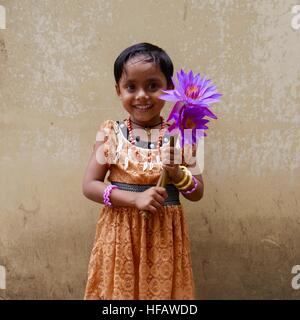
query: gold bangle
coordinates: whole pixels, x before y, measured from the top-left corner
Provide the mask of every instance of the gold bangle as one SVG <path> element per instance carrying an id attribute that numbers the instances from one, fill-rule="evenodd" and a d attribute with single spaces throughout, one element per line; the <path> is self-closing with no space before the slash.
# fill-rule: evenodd
<path id="1" fill-rule="evenodd" d="M 188 177 L 189 178 L 187 183 L 181 187 L 177 189 L 182 190 L 188 189 L 191 185 L 192 181 L 193 182 L 192 178 L 192 174 L 189 174 Z"/>
<path id="2" fill-rule="evenodd" d="M 181 191 L 185 191 L 190 189 L 190 188 L 193 184 L 193 177 L 194 176 L 190 175 L 189 180 L 187 184 L 180 188 L 178 189 Z"/>
<path id="3" fill-rule="evenodd" d="M 184 176 L 183 177 L 178 183 L 174 183 L 174 185 L 177 189 L 178 188 L 186 183 L 186 181 L 188 177 L 188 172 L 187 168 L 183 166 L 179 166 L 180 169 L 184 172 Z"/>
<path id="4" fill-rule="evenodd" d="M 176 184 L 173 185 L 177 188 L 178 188 L 183 185 L 186 184 L 186 183 L 188 179 L 188 173 L 187 175 L 184 171 L 184 176 L 180 182 Z"/>

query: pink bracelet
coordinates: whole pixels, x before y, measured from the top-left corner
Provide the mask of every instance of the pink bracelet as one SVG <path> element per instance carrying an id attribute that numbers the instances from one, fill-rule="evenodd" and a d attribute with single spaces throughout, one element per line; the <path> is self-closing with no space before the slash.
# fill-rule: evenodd
<path id="1" fill-rule="evenodd" d="M 191 190 L 185 191 L 181 191 L 183 195 L 184 194 L 190 194 L 194 192 L 198 186 L 198 182 L 197 180 L 193 175 L 192 177 L 192 181 L 193 179 L 194 186 Z"/>
<path id="2" fill-rule="evenodd" d="M 103 203 L 108 206 L 111 207 L 112 207 L 112 203 L 110 201 L 110 196 L 113 189 L 119 189 L 118 186 L 114 185 L 108 185 L 105 189 L 103 195 Z"/>

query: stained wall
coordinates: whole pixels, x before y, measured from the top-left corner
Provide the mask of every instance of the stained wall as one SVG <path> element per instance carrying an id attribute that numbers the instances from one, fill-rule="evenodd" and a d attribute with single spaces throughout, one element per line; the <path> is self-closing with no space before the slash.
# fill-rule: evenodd
<path id="1" fill-rule="evenodd" d="M 126 115 L 115 95 L 112 69 L 115 58 L 125 47 L 138 42 L 151 42 L 164 48 L 173 59 L 176 68 L 192 69 L 211 77 L 223 94 L 222 102 L 212 107 L 219 119 L 211 122 L 205 145 L 205 164 L 203 174 L 205 185 L 205 196 L 200 202 L 194 203 L 183 200 L 189 225 L 192 257 L 198 299 L 300 299 L 300 292 L 291 287 L 292 267 L 300 263 L 300 182 L 300 75 L 300 30 L 293 29 L 291 8 L 295 5 L 294 1 L 207 0 L 203 1 L 187 0 L 144 1 L 58 0 L 7 0 L 0 3 L 6 10 L 6 29 L 0 31 L 0 239 L 0 264 L 6 269 L 6 290 L 0 289 L 1 299 L 82 299 L 86 280 L 86 272 L 100 206 L 89 201 L 82 195 L 81 182 L 99 124 L 106 119 L 121 119 Z"/>

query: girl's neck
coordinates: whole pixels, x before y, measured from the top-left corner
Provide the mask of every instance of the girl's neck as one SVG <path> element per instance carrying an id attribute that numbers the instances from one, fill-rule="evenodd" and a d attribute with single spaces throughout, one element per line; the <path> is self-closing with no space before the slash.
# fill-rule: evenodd
<path id="1" fill-rule="evenodd" d="M 140 140 L 150 142 L 156 142 L 159 138 L 162 133 L 163 135 L 164 124 L 164 120 L 161 116 L 159 120 L 160 121 L 158 121 L 152 125 L 145 125 L 135 124 L 135 120 L 133 120 L 129 117 L 127 121 L 126 119 L 127 126 L 129 130 L 129 135 L 131 140 L 134 140 L 134 134 L 132 130 L 135 130 L 135 135 L 139 137 Z"/>
<path id="2" fill-rule="evenodd" d="M 136 120 L 131 117 L 129 117 L 130 120 L 133 126 L 134 127 L 145 128 L 149 128 L 149 129 L 157 127 L 161 125 L 163 121 L 163 118 L 160 116 L 159 116 L 155 118 L 150 120 L 150 121 L 145 123 L 141 122 L 140 122 Z"/>
<path id="3" fill-rule="evenodd" d="M 157 128 L 155 127 L 161 126 L 162 122 L 163 122 L 163 118 L 161 117 L 158 118 L 160 119 L 154 119 L 157 121 L 152 121 L 148 123 L 141 123 L 135 120 L 130 117 L 130 120 L 133 125 L 141 128 L 148 129 Z"/>

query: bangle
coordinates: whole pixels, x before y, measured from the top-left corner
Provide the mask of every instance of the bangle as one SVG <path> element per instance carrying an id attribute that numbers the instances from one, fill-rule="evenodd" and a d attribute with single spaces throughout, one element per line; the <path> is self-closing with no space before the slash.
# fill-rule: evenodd
<path id="1" fill-rule="evenodd" d="M 186 184 L 186 180 L 188 179 L 189 171 L 185 166 L 179 166 L 180 169 L 184 172 L 184 176 L 178 183 L 174 183 L 174 185 L 176 188 L 180 188 L 182 186 Z"/>
<path id="2" fill-rule="evenodd" d="M 194 192 L 198 186 L 198 182 L 196 178 L 193 176 L 192 179 L 194 183 L 194 187 L 190 190 L 186 191 L 181 191 L 182 193 L 186 195 L 186 194 L 190 194 Z"/>
<path id="3" fill-rule="evenodd" d="M 191 186 L 193 182 L 192 177 L 193 177 L 191 173 L 189 173 L 188 176 L 188 180 L 182 187 L 178 187 L 178 190 L 183 190 L 187 189 Z"/>
<path id="4" fill-rule="evenodd" d="M 118 186 L 114 185 L 108 185 L 105 189 L 103 193 L 103 204 L 108 206 L 111 207 L 112 207 L 112 203 L 110 201 L 110 196 L 113 189 L 119 189 Z"/>

